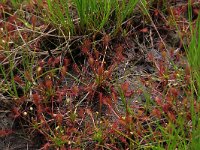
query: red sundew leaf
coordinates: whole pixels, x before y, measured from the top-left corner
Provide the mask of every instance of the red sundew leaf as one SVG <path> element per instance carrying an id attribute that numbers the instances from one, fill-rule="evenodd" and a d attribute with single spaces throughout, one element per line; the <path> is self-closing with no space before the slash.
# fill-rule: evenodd
<path id="1" fill-rule="evenodd" d="M 172 87 L 170 89 L 170 94 L 175 97 L 177 97 L 179 94 L 178 90 L 176 88 Z"/>
<path id="2" fill-rule="evenodd" d="M 174 51 L 175 51 L 172 47 L 169 51 L 170 57 L 173 58 L 174 56 Z"/>
<path id="3" fill-rule="evenodd" d="M 169 79 L 174 80 L 178 79 L 177 78 L 177 73 L 175 72 L 169 75 Z"/>
<path id="4" fill-rule="evenodd" d="M 64 135 L 61 137 L 62 141 L 68 141 L 69 140 L 69 136 L 68 135 Z"/>
<path id="5" fill-rule="evenodd" d="M 93 129 L 92 131 L 90 127 L 90 130 L 87 131 L 87 135 L 93 135 L 94 133 Z"/>
<path id="6" fill-rule="evenodd" d="M 159 69 L 158 67 L 159 71 L 159 76 L 163 76 L 165 73 L 166 69 L 163 63 L 159 63 Z"/>
<path id="7" fill-rule="evenodd" d="M 127 142 L 126 138 L 122 137 L 119 137 L 119 139 L 122 143 L 127 144 Z"/>
<path id="8" fill-rule="evenodd" d="M 7 21 L 7 22 L 14 23 L 16 21 L 17 17 L 16 15 L 13 15 L 9 17 Z"/>
<path id="9" fill-rule="evenodd" d="M 45 106 L 44 111 L 50 115 L 52 115 L 52 111 L 50 107 L 46 107 Z"/>
<path id="10" fill-rule="evenodd" d="M 14 30 L 15 30 L 15 26 L 11 23 L 6 22 L 6 25 L 5 26 L 7 31 L 10 32 Z"/>
<path id="11" fill-rule="evenodd" d="M 186 115 L 188 120 L 191 120 L 192 119 L 191 112 L 187 112 L 186 114 L 188 115 Z"/>
<path id="12" fill-rule="evenodd" d="M 188 103 L 189 102 L 187 98 L 184 98 L 181 103 L 186 107 L 187 107 Z"/>
<path id="13" fill-rule="evenodd" d="M 176 119 L 175 115 L 171 112 L 167 112 L 167 114 L 170 120 L 174 122 Z"/>
<path id="14" fill-rule="evenodd" d="M 21 77 L 17 75 L 14 77 L 14 81 L 20 84 L 21 85 L 25 84 L 24 83 L 21 78 Z"/>
<path id="15" fill-rule="evenodd" d="M 123 46 L 119 45 L 116 49 L 116 52 L 118 52 L 122 53 L 124 49 L 123 50 Z"/>
<path id="16" fill-rule="evenodd" d="M 198 15 L 200 11 L 200 9 L 196 9 L 198 8 L 194 9 L 193 10 L 194 14 L 198 16 Z"/>
<path id="17" fill-rule="evenodd" d="M 99 96 L 99 100 L 100 110 L 100 112 L 102 107 L 103 101 L 103 95 L 100 91 Z"/>
<path id="18" fill-rule="evenodd" d="M 86 66 L 81 65 L 81 69 L 83 69 L 81 71 L 85 73 L 88 71 L 86 67 Z"/>
<path id="19" fill-rule="evenodd" d="M 109 42 L 110 42 L 111 38 L 109 34 L 106 34 L 105 36 L 104 34 L 103 41 L 104 46 L 108 46 Z"/>
<path id="20" fill-rule="evenodd" d="M 181 14 L 180 7 L 172 9 L 173 14 L 176 16 L 180 16 Z"/>
<path id="21" fill-rule="evenodd" d="M 140 117 L 140 120 L 145 121 L 151 120 L 149 119 L 151 118 L 147 116 L 144 116 Z"/>
<path id="22" fill-rule="evenodd" d="M 180 61 L 181 57 L 181 54 L 179 52 L 176 56 L 176 60 L 177 62 Z"/>
<path id="23" fill-rule="evenodd" d="M 17 99 L 15 101 L 14 99 L 16 106 L 19 106 L 23 104 L 27 99 L 27 97 L 26 96 L 22 96 Z"/>
<path id="24" fill-rule="evenodd" d="M 66 76 L 67 72 L 67 67 L 66 66 L 62 66 L 61 69 L 61 76 L 64 77 Z"/>
<path id="25" fill-rule="evenodd" d="M 123 49 L 124 50 L 122 46 L 121 45 L 117 47 L 116 50 L 116 59 L 121 62 L 121 60 L 122 62 L 125 58 L 122 53 L 123 53 Z"/>
<path id="26" fill-rule="evenodd" d="M 117 121 L 118 122 L 114 122 L 112 125 L 112 129 L 116 129 L 118 128 L 118 126 L 119 122 Z M 115 130 L 111 130 L 113 131 Z"/>
<path id="27" fill-rule="evenodd" d="M 120 62 L 122 62 L 125 58 L 121 52 L 117 52 L 116 55 L 117 60 Z"/>
<path id="28" fill-rule="evenodd" d="M 39 60 L 38 65 L 41 67 L 43 67 L 45 63 L 44 60 Z"/>
<path id="29" fill-rule="evenodd" d="M 159 131 L 155 131 L 153 132 L 154 138 L 154 140 L 157 141 L 156 137 L 162 137 L 163 136 L 161 132 Z"/>
<path id="30" fill-rule="evenodd" d="M 16 23 L 16 24 L 18 27 L 22 27 L 24 25 L 23 22 L 22 22 L 18 20 Z M 22 32 L 22 34 L 27 36 L 28 37 L 27 33 L 26 32 Z M 17 33 L 17 35 L 18 35 L 18 34 Z M 27 40 L 27 39 L 26 38 L 26 40 Z"/>
<path id="31" fill-rule="evenodd" d="M 26 43 L 28 39 L 28 34 L 26 33 L 21 33 L 22 37 L 23 38 Z"/>
<path id="32" fill-rule="evenodd" d="M 80 72 L 80 70 L 77 64 L 75 62 L 73 65 L 73 70 L 77 73 L 79 74 Z"/>
<path id="33" fill-rule="evenodd" d="M 173 11 L 174 15 L 179 16 L 185 12 L 187 8 L 184 6 L 180 6 L 175 8 L 174 9 Z"/>
<path id="34" fill-rule="evenodd" d="M 173 100 L 173 98 L 169 95 L 167 95 L 165 99 L 166 99 L 166 101 L 170 104 L 172 104 Z"/>
<path id="35" fill-rule="evenodd" d="M 161 98 L 157 97 L 156 96 L 155 100 L 158 105 L 161 106 L 163 105 Z"/>
<path id="36" fill-rule="evenodd" d="M 159 10 L 157 9 L 154 10 L 154 15 L 157 16 L 159 15 Z"/>
<path id="37" fill-rule="evenodd" d="M 9 129 L 3 129 L 5 130 L 0 130 L 0 137 L 3 137 L 9 135 L 13 133 L 13 131 Z"/>
<path id="38" fill-rule="evenodd" d="M 99 66 L 97 72 L 99 76 L 102 76 L 104 72 L 104 67 L 103 66 Z"/>
<path id="39" fill-rule="evenodd" d="M 190 75 L 191 69 L 189 65 L 186 65 L 185 70 L 186 75 Z"/>
<path id="40" fill-rule="evenodd" d="M 169 103 L 167 104 L 162 105 L 162 108 L 165 113 L 168 112 L 171 107 L 171 105 Z"/>
<path id="41" fill-rule="evenodd" d="M 108 97 L 103 97 L 102 99 L 102 103 L 109 106 L 112 106 L 112 100 Z"/>
<path id="42" fill-rule="evenodd" d="M 155 108 L 155 109 L 152 110 L 151 114 L 159 118 L 161 118 L 161 114 L 160 110 Z"/>
<path id="43" fill-rule="evenodd" d="M 58 125 L 61 125 L 63 120 L 63 115 L 61 114 L 56 114 L 55 116 L 56 122 L 57 120 Z"/>
<path id="44" fill-rule="evenodd" d="M 107 78 L 111 78 L 111 76 L 116 65 L 117 64 L 114 64 L 110 66 L 109 67 L 107 71 L 104 72 L 107 74 L 105 74 Z"/>
<path id="45" fill-rule="evenodd" d="M 74 127 L 70 127 L 69 129 L 69 133 L 72 133 L 70 132 L 75 133 L 79 130 L 78 129 Z"/>
<path id="46" fill-rule="evenodd" d="M 128 91 L 124 93 L 125 97 L 131 97 L 134 93 L 134 91 L 132 90 L 130 91 Z"/>
<path id="47" fill-rule="evenodd" d="M 41 100 L 40 96 L 36 93 L 32 95 L 33 101 L 36 106 L 41 102 Z"/>
<path id="48" fill-rule="evenodd" d="M 118 121 L 119 124 L 123 126 L 126 126 L 126 121 L 124 119 L 120 118 Z"/>
<path id="49" fill-rule="evenodd" d="M 45 82 L 45 86 L 49 89 L 51 89 L 53 85 L 52 81 L 49 79 L 48 78 Z"/>
<path id="50" fill-rule="evenodd" d="M 191 76 L 190 75 L 186 75 L 184 78 L 185 81 L 188 85 L 191 81 Z"/>
<path id="51" fill-rule="evenodd" d="M 40 115 L 43 116 L 41 115 L 44 110 L 43 109 L 42 105 L 41 104 L 37 106 L 37 113 L 40 117 Z"/>
<path id="52" fill-rule="evenodd" d="M 84 54 L 88 54 L 89 50 L 87 47 L 83 46 L 81 49 L 81 50 Z"/>
<path id="53" fill-rule="evenodd" d="M 148 31 L 148 28 L 144 28 L 140 30 L 140 32 L 145 33 L 149 32 Z"/>
<path id="54" fill-rule="evenodd" d="M 143 90 L 141 89 L 139 89 L 135 92 L 139 95 L 141 95 L 143 92 Z"/>
<path id="55" fill-rule="evenodd" d="M 53 66 L 54 66 L 60 63 L 60 58 L 61 60 L 60 56 L 59 56 L 55 58 L 53 62 Z"/>
<path id="56" fill-rule="evenodd" d="M 98 59 L 100 54 L 99 55 L 99 51 L 95 49 L 94 50 L 95 58 Z"/>
<path id="57" fill-rule="evenodd" d="M 137 136 L 142 137 L 144 134 L 145 130 L 143 129 L 140 128 L 142 127 L 137 126 L 135 130 L 136 133 L 134 133 L 133 131 L 134 136 L 136 134 Z M 145 141 L 144 142 L 145 144 Z"/>
<path id="58" fill-rule="evenodd" d="M 83 41 L 83 46 L 87 47 L 89 50 L 91 46 L 91 40 L 87 39 Z"/>
<path id="59" fill-rule="evenodd" d="M 85 118 L 85 109 L 81 108 L 79 108 L 78 112 L 78 116 L 82 117 L 80 118 Z"/>
<path id="60" fill-rule="evenodd" d="M 112 96 L 112 98 L 116 104 L 117 100 L 117 93 L 116 92 L 112 92 L 111 94 Z"/>
<path id="61" fill-rule="evenodd" d="M 133 120 L 132 116 L 131 116 L 127 114 L 125 119 L 126 123 L 127 124 L 133 123 L 131 122 L 133 121 L 132 118 Z"/>
<path id="62" fill-rule="evenodd" d="M 162 51 L 163 51 L 165 47 L 163 43 L 164 42 L 158 41 L 157 44 L 159 50 Z"/>
<path id="63" fill-rule="evenodd" d="M 125 94 L 127 92 L 129 87 L 129 83 L 127 81 L 123 83 L 122 82 L 121 87 L 122 90 Z"/>
<path id="64" fill-rule="evenodd" d="M 31 18 L 31 21 L 32 25 L 34 31 L 35 28 L 37 19 L 35 15 L 34 14 Z"/>
<path id="65" fill-rule="evenodd" d="M 31 3 L 26 5 L 26 11 L 29 12 L 33 12 L 34 10 L 34 1 L 39 1 L 37 0 L 32 0 Z M 36 4 L 36 3 L 35 2 L 35 4 Z"/>
<path id="66" fill-rule="evenodd" d="M 57 97 L 57 102 L 62 102 L 63 98 L 63 96 L 66 94 L 64 92 L 60 91 L 56 91 L 56 94 L 58 98 Z"/>
<path id="67" fill-rule="evenodd" d="M 63 61 L 64 65 L 64 66 L 68 67 L 70 64 L 70 59 L 65 58 Z"/>
<path id="68" fill-rule="evenodd" d="M 14 108 L 13 106 L 12 111 L 14 115 L 14 118 L 16 118 L 20 116 L 20 112 L 19 108 L 15 107 Z"/>
<path id="69" fill-rule="evenodd" d="M 65 146 L 63 146 L 59 149 L 62 150 L 67 150 Z"/>
<path id="70" fill-rule="evenodd" d="M 91 68 L 94 64 L 94 58 L 93 57 L 89 57 L 88 60 L 88 62 Z"/>
<path id="71" fill-rule="evenodd" d="M 40 150 L 49 150 L 49 149 L 51 145 L 48 141 L 45 145 L 44 143 L 44 145 L 41 149 L 40 147 Z"/>
<path id="72" fill-rule="evenodd" d="M 4 10 L 5 8 L 5 4 L 4 6 L 1 2 L 0 5 L 0 9 Z"/>
<path id="73" fill-rule="evenodd" d="M 154 56 L 152 52 L 149 52 L 147 55 L 147 59 L 149 62 L 153 62 L 154 60 Z"/>
<path id="74" fill-rule="evenodd" d="M 77 96 L 79 92 L 79 90 L 78 86 L 73 86 L 71 90 L 72 94 L 75 96 Z"/>
<path id="75" fill-rule="evenodd" d="M 167 56 L 167 55 L 166 51 L 162 51 L 161 54 L 163 59 L 165 60 Z"/>
<path id="76" fill-rule="evenodd" d="M 92 113 L 90 109 L 86 109 L 86 112 L 92 119 L 93 117 Z"/>
<path id="77" fill-rule="evenodd" d="M 134 23 L 133 22 L 132 20 L 127 20 L 126 27 L 127 28 L 132 27 L 130 26 Z"/>
<path id="78" fill-rule="evenodd" d="M 53 64 L 54 60 L 54 58 L 52 57 L 50 57 L 47 62 L 48 66 L 49 65 Z"/>
<path id="79" fill-rule="evenodd" d="M 111 126 L 113 127 L 109 128 L 107 133 L 111 135 L 114 135 L 115 133 L 115 131 L 118 127 L 116 126 Z M 113 130 L 114 128 L 115 130 Z"/>
<path id="80" fill-rule="evenodd" d="M 137 113 L 137 114 L 139 117 L 143 115 L 144 111 L 143 109 L 139 109 Z"/>
<path id="81" fill-rule="evenodd" d="M 94 89 L 95 89 L 96 85 L 91 83 L 91 84 L 88 85 L 83 88 L 84 91 L 88 92 L 93 93 Z"/>

